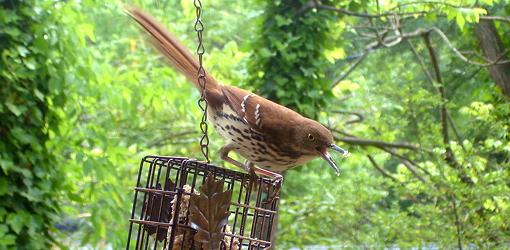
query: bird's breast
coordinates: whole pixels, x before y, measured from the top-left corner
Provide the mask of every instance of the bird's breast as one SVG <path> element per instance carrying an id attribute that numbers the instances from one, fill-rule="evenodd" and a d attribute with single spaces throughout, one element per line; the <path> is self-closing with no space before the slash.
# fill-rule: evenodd
<path id="1" fill-rule="evenodd" d="M 218 133 L 229 143 L 233 144 L 236 152 L 254 164 L 265 169 L 275 172 L 282 172 L 294 166 L 302 164 L 314 158 L 313 156 L 306 156 L 282 150 L 280 146 L 270 142 L 270 138 L 262 131 L 258 131 L 251 128 L 248 123 L 236 114 L 228 105 L 224 105 L 222 110 L 212 110 L 209 114 L 209 118 Z"/>

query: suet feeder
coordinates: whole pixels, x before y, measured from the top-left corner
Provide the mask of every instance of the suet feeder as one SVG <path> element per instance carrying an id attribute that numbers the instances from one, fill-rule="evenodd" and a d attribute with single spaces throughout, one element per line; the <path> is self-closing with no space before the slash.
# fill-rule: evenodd
<path id="1" fill-rule="evenodd" d="M 141 161 L 136 184 L 130 222 L 128 240 L 126 249 L 182 249 L 211 250 L 270 249 L 276 224 L 278 201 L 278 196 L 274 197 L 275 187 L 270 179 L 263 177 L 256 177 L 243 173 L 219 167 L 192 159 L 179 157 L 146 156 Z"/>

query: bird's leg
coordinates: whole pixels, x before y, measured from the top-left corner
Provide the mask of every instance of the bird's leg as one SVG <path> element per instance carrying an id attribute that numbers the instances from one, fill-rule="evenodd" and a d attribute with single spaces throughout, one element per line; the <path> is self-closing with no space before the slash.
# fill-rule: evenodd
<path id="1" fill-rule="evenodd" d="M 249 175 L 254 175 L 258 174 L 272 178 L 273 184 L 274 185 L 276 186 L 282 183 L 283 177 L 281 174 L 274 172 L 255 166 L 252 162 L 246 160 L 245 165 L 248 169 L 247 171 L 251 174 Z"/>
<path id="2" fill-rule="evenodd" d="M 230 144 L 227 144 L 220 149 L 220 158 L 225 161 L 232 164 L 249 172 L 251 170 L 246 165 L 239 162 L 235 160 L 228 156 L 229 152 L 236 148 L 235 147 L 235 146 L 236 145 L 228 143 Z"/>
<path id="3" fill-rule="evenodd" d="M 255 168 L 254 164 L 248 160 L 246 160 L 245 163 L 245 165 L 248 170 L 247 170 L 250 176 L 250 182 L 255 183 L 256 183 L 258 176 L 255 172 L 254 168 Z"/>
<path id="4" fill-rule="evenodd" d="M 255 167 L 252 163 L 251 167 L 255 173 L 269 177 L 272 179 L 273 183 L 275 186 L 281 183 L 283 179 L 283 177 L 281 174 L 264 169 L 256 166 Z"/>
<path id="5" fill-rule="evenodd" d="M 254 170 L 254 164 L 247 160 L 244 165 L 241 163 L 235 160 L 228 156 L 228 153 L 234 149 L 235 149 L 235 145 L 233 144 L 227 144 L 220 149 L 220 155 L 221 159 L 225 161 L 243 169 L 248 172 L 250 176 L 248 185 L 251 185 L 251 183 L 257 183 L 256 181 L 258 177 Z"/>
<path id="6" fill-rule="evenodd" d="M 242 185 L 246 188 L 252 184 L 256 184 L 257 183 L 257 179 L 258 177 L 254 170 L 254 164 L 246 159 L 245 164 L 243 164 L 235 160 L 228 156 L 228 153 L 236 147 L 232 144 L 227 144 L 220 149 L 220 155 L 221 159 L 225 161 L 243 169 L 249 173 L 249 182 Z"/>
<path id="7" fill-rule="evenodd" d="M 267 176 L 271 178 L 274 188 L 272 192 L 270 192 L 270 188 L 268 185 L 267 189 L 268 195 L 267 199 L 262 203 L 267 204 L 268 204 L 272 202 L 279 193 L 281 189 L 281 184 L 283 180 L 283 176 L 280 174 L 255 166 L 252 162 L 246 160 L 245 165 L 250 168 L 249 169 L 250 179 L 250 183 L 255 183 L 256 186 L 257 182 L 256 182 L 258 177 L 257 173 L 261 175 Z"/>
<path id="8" fill-rule="evenodd" d="M 281 189 L 281 185 L 283 180 L 283 176 L 281 174 L 264 169 L 253 165 L 252 166 L 251 168 L 254 173 L 258 173 L 258 174 L 270 177 L 272 179 L 272 183 L 274 187 L 274 191 L 270 192 L 270 187 L 268 187 L 268 197 L 266 201 L 263 203 L 270 203 L 278 196 Z"/>
<path id="9" fill-rule="evenodd" d="M 283 180 L 283 176 L 281 174 L 264 169 L 256 166 L 250 161 L 246 161 L 246 164 L 243 164 L 235 160 L 228 156 L 228 153 L 234 149 L 235 149 L 235 145 L 230 143 L 223 146 L 220 150 L 220 158 L 225 161 L 245 170 L 250 174 L 250 181 L 253 181 L 252 177 L 254 177 L 258 174 L 266 176 L 271 178 L 273 182 L 273 186 L 275 186 L 274 191 L 269 195 L 268 202 L 272 201 L 279 193 L 281 188 L 281 184 Z"/>
<path id="10" fill-rule="evenodd" d="M 257 185 L 257 180 L 259 177 L 255 172 L 253 168 L 254 166 L 254 164 L 248 160 L 246 160 L 244 164 L 245 168 L 249 175 L 248 181 L 247 182 L 243 182 L 243 186 L 246 188 L 247 188 L 253 185 L 253 189 L 256 189 Z"/>

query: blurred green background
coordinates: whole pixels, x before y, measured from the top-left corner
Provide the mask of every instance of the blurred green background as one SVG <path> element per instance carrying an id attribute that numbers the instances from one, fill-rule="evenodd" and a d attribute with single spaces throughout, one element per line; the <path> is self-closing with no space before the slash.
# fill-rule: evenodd
<path id="1" fill-rule="evenodd" d="M 509 52 L 510 46 L 510 2 L 494 0 L 408 1 L 355 1 L 339 0 L 321 1 L 203 0 L 203 13 L 206 68 L 221 82 L 245 88 L 292 108 L 331 127 L 338 144 L 352 151 L 352 157 L 345 159 L 336 156 L 343 172 L 338 178 L 323 160 L 317 160 L 287 172 L 282 192 L 277 249 L 301 248 L 312 245 L 330 246 L 334 249 L 380 249 L 386 247 L 416 247 L 506 249 L 510 246 L 510 75 Z M 191 0 L 113 1 L 0 0 L 0 249 L 124 248 L 138 163 L 147 154 L 186 156 L 200 158 L 198 122 L 201 114 L 196 104 L 199 94 L 185 79 L 167 66 L 123 10 L 123 6 L 134 4 L 152 13 L 194 51 L 197 45 L 193 26 L 195 9 Z M 212 161 L 224 166 L 217 153 L 223 141 L 213 131 L 211 139 Z"/>

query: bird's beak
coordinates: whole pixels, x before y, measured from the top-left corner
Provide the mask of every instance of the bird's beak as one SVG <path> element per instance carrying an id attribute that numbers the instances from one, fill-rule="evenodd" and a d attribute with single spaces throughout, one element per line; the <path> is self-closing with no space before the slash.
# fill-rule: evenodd
<path id="1" fill-rule="evenodd" d="M 325 159 L 330 165 L 336 173 L 338 176 L 340 173 L 340 171 L 336 164 L 333 160 L 331 156 L 328 151 L 328 148 L 325 148 L 319 151 L 323 159 Z M 332 144 L 328 147 L 340 153 L 345 157 L 347 157 L 351 154 L 346 150 L 345 150 L 338 146 L 334 144 Z"/>
<path id="2" fill-rule="evenodd" d="M 331 148 L 336 151 L 343 154 L 341 155 L 344 157 L 349 157 L 350 155 L 350 153 L 346 150 L 334 144 L 331 144 L 330 147 Z"/>

